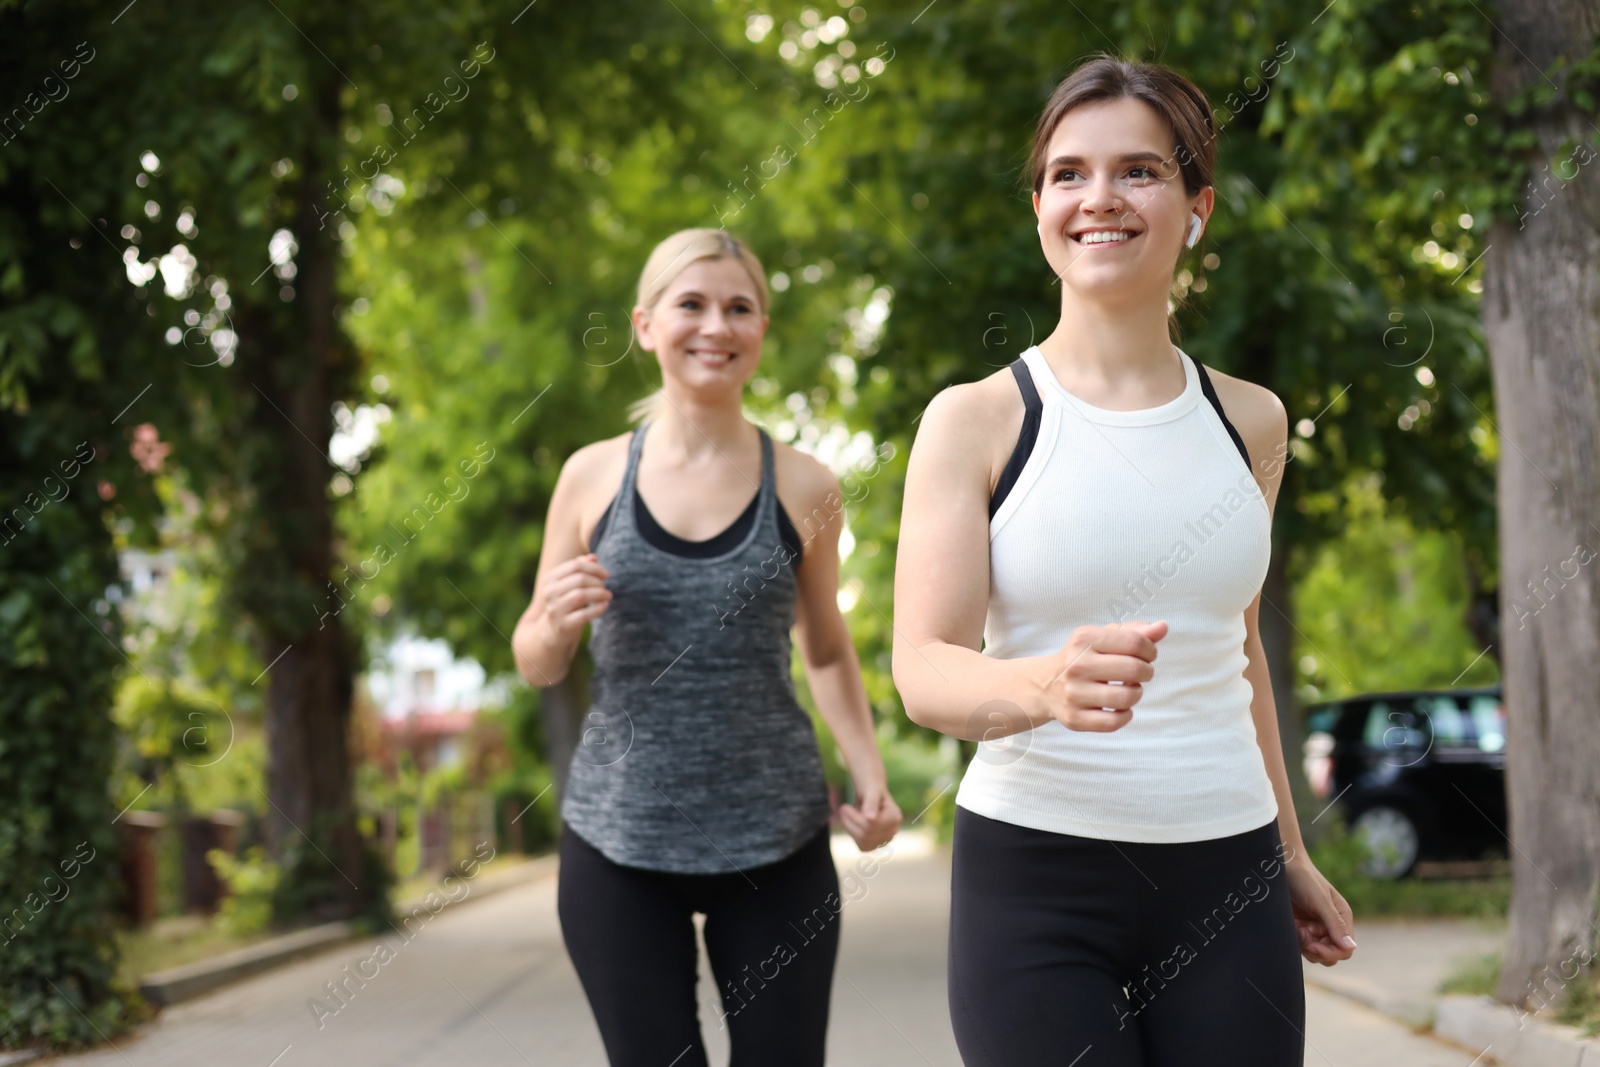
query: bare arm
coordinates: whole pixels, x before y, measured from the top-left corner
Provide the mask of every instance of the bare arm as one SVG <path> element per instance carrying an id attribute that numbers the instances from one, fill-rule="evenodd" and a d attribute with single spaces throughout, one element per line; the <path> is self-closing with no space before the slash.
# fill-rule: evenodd
<path id="1" fill-rule="evenodd" d="M 1044 694 L 1052 673 L 1048 661 L 1032 658 L 1001 660 L 983 656 L 980 651 L 989 590 L 988 502 L 989 474 L 985 450 L 974 446 L 974 419 L 981 419 L 974 387 L 958 385 L 935 396 L 923 414 L 908 463 L 896 560 L 892 673 L 910 720 L 942 733 L 969 740 L 1003 736 L 1032 728 L 1049 719 Z"/>
<path id="2" fill-rule="evenodd" d="M 806 482 L 799 495 L 807 504 L 804 515 L 824 514 L 828 518 L 806 543 L 797 575 L 796 636 L 808 682 L 820 714 L 841 750 L 855 787 L 855 805 L 840 805 L 839 818 L 863 850 L 872 850 L 891 839 L 901 823 L 901 813 L 889 794 L 885 768 L 877 744 L 873 720 L 853 642 L 837 602 L 840 564 L 838 545 L 843 524 L 843 503 L 836 477 L 821 464 L 809 460 L 795 467 L 805 470 Z"/>
<path id="3" fill-rule="evenodd" d="M 845 761 L 860 791 L 864 783 L 884 781 L 885 773 L 875 737 L 870 706 L 865 693 L 858 658 L 837 601 L 840 564 L 838 546 L 843 521 L 842 502 L 835 479 L 824 468 L 820 487 L 820 508 L 807 511 L 811 515 L 824 508 L 830 518 L 806 543 L 797 575 L 798 588 L 796 633 L 807 679 L 821 715 L 844 754 Z"/>
<path id="4" fill-rule="evenodd" d="M 607 610 L 612 594 L 603 586 L 608 573 L 586 549 L 579 523 L 583 487 L 604 464 L 603 442 L 578 451 L 564 464 L 551 498 L 532 600 L 515 627 L 511 641 L 519 674 L 532 685 L 544 687 L 558 683 L 568 672 L 585 625 Z"/>
<path id="5" fill-rule="evenodd" d="M 991 490 L 988 441 L 1014 441 L 1020 424 L 1021 401 L 1013 418 L 1000 418 L 977 384 L 949 388 L 934 398 L 923 415 L 908 466 L 896 564 L 893 675 L 909 717 L 918 724 L 965 740 L 994 740 L 1056 720 L 1075 730 L 1107 732 L 1124 726 L 1152 674 L 1157 642 L 1167 632 L 1164 622 L 1076 627 L 1062 648 L 1047 655 L 998 660 L 980 652 L 990 587 L 988 502 Z"/>

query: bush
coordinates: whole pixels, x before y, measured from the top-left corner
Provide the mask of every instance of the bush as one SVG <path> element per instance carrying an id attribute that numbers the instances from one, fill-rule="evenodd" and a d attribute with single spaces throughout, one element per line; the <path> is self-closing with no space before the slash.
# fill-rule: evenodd
<path id="1" fill-rule="evenodd" d="M 111 797 L 116 739 L 109 713 L 122 660 L 120 615 L 105 594 L 119 580 L 110 538 L 93 485 L 98 466 L 82 476 L 91 487 L 52 504 L 6 543 L 0 557 L 0 763 L 0 916 L 5 919 L 0 945 L 0 1048 L 84 1045 L 112 1036 L 143 1017 L 146 1008 L 135 990 L 118 976 L 115 922 L 120 900 L 118 802 Z M 41 399 L 35 416 L 27 420 L 0 405 L 0 484 L 28 484 L 74 453 L 74 440 L 57 431 L 63 411 Z"/>
<path id="2" fill-rule="evenodd" d="M 916 825 L 920 827 L 926 823 L 933 813 L 923 811 L 950 779 L 949 759 L 937 746 L 915 736 L 894 738 L 880 741 L 880 750 L 884 761 L 889 791 L 902 812 L 906 824 L 921 815 Z"/>
<path id="3" fill-rule="evenodd" d="M 247 936 L 270 927 L 273 914 L 273 899 L 281 878 L 281 869 L 257 846 L 248 849 L 243 858 L 237 858 L 220 849 L 208 850 L 206 858 L 221 879 L 228 887 L 229 893 L 221 902 L 216 919 L 217 926 L 225 933 L 235 936 Z"/>
<path id="4" fill-rule="evenodd" d="M 552 777 L 546 767 L 539 765 L 526 770 L 514 777 L 508 776 L 496 784 L 493 792 L 497 832 L 501 840 L 522 853 L 532 855 L 555 850 L 559 840 L 560 818 Z"/>
<path id="5" fill-rule="evenodd" d="M 924 803 L 926 810 L 917 825 L 929 827 L 934 833 L 938 842 L 948 844 L 952 841 L 956 808 L 955 799 L 960 780 L 958 775 L 945 775 L 929 784 Z M 911 818 L 914 812 L 906 817 Z"/>

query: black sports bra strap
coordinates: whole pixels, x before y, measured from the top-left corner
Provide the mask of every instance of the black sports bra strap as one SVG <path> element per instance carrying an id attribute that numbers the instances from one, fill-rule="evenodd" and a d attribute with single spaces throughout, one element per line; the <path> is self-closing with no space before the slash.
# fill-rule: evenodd
<path id="1" fill-rule="evenodd" d="M 1036 415 L 1042 411 L 1042 402 L 1031 375 L 1027 368 L 1026 361 L 1019 357 L 1009 365 L 1017 382 L 1025 404 L 1026 412 Z"/>
<path id="2" fill-rule="evenodd" d="M 1247 466 L 1253 470 L 1247 449 L 1241 437 L 1226 415 L 1207 372 L 1203 365 L 1191 355 L 1190 358 L 1197 370 L 1204 395 L 1218 415 L 1229 435 L 1237 447 Z"/>
<path id="3" fill-rule="evenodd" d="M 1018 441 L 1001 475 L 990 501 L 989 516 L 993 519 L 1004 500 L 1016 483 L 1034 447 L 1041 424 L 1043 405 L 1025 360 L 1019 357 L 1010 366 L 1024 401 L 1025 413 Z"/>

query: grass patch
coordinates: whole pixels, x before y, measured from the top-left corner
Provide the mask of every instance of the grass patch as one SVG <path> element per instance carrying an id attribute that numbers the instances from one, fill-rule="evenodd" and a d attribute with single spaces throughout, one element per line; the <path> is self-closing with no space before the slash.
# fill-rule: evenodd
<path id="1" fill-rule="evenodd" d="M 1503 963 L 1502 953 L 1497 951 L 1463 960 L 1440 985 L 1439 992 L 1444 994 L 1492 995 L 1499 979 Z"/>
<path id="2" fill-rule="evenodd" d="M 260 942 L 274 936 L 273 930 L 244 935 L 226 933 L 206 916 L 192 915 L 160 920 L 145 929 L 120 931 L 118 935 L 121 955 L 119 974 L 133 982 L 148 974 L 213 957 Z"/>
<path id="3" fill-rule="evenodd" d="M 1600 1034 L 1600 985 L 1597 981 L 1597 972 L 1589 969 L 1580 971 L 1576 977 L 1566 985 L 1567 997 L 1555 1014 L 1555 1021 L 1580 1028 L 1585 1037 L 1592 1038 Z"/>

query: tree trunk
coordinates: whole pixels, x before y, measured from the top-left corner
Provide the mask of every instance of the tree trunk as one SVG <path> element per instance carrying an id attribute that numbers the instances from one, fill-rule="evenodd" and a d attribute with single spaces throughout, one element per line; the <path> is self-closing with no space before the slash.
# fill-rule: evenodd
<path id="1" fill-rule="evenodd" d="M 327 455 L 341 349 L 334 305 L 337 248 L 332 227 L 319 227 L 315 207 L 325 164 L 320 148 L 338 132 L 338 86 L 330 81 L 316 92 L 319 128 L 308 137 L 296 199 L 294 300 L 283 304 L 277 290 L 285 283 L 270 273 L 258 283 L 267 294 L 246 293 L 251 303 L 241 307 L 239 366 L 252 440 L 276 442 L 247 459 L 246 481 L 256 498 L 241 578 L 265 665 L 268 808 L 264 832 L 271 851 L 285 866 L 277 907 L 280 916 L 350 917 L 381 900 L 385 889 L 377 865 L 369 863 L 355 819 L 349 737 L 356 656 L 341 611 L 364 582 L 356 569 L 342 575 L 333 589 L 334 529 L 328 482 L 334 473 Z"/>
<path id="2" fill-rule="evenodd" d="M 1564 178 L 1578 172 L 1565 187 L 1542 170 L 1566 139 L 1593 140 L 1594 130 L 1565 94 L 1528 115 L 1540 147 L 1531 169 L 1540 189 L 1527 197 L 1519 223 L 1496 222 L 1485 257 L 1484 317 L 1493 366 L 1500 449 L 1498 472 L 1503 644 L 1508 725 L 1508 783 L 1513 865 L 1509 944 L 1496 995 L 1501 1001 L 1536 1008 L 1565 999 L 1565 980 L 1590 957 L 1595 941 L 1596 894 L 1600 891 L 1600 725 L 1595 696 L 1600 687 L 1600 565 L 1593 564 L 1600 541 L 1600 293 L 1600 177 L 1595 166 L 1552 165 Z M 1490 91 L 1501 106 L 1564 55 L 1575 59 L 1594 46 L 1600 10 L 1592 0 L 1513 0 L 1501 6 Z"/>

